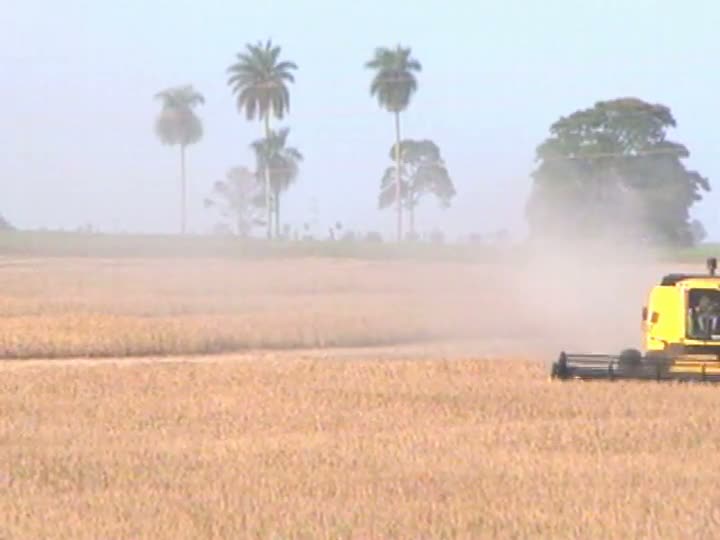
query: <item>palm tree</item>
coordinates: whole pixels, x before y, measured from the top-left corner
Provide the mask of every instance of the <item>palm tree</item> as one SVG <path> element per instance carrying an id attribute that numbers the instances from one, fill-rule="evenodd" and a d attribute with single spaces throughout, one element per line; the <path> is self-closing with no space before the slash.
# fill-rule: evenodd
<path id="1" fill-rule="evenodd" d="M 402 206 L 401 183 L 400 142 L 400 113 L 408 107 L 411 98 L 417 89 L 417 81 L 414 72 L 420 72 L 422 68 L 420 63 L 411 57 L 411 49 L 397 45 L 395 49 L 391 49 L 384 47 L 377 48 L 372 59 L 365 64 L 366 68 L 373 69 L 376 73 L 372 80 L 370 90 L 371 95 L 377 97 L 380 106 L 394 114 L 395 120 L 396 142 L 396 175 L 397 227 L 398 240 L 402 240 Z"/>
<path id="2" fill-rule="evenodd" d="M 269 39 L 264 45 L 260 42 L 246 45 L 246 51 L 237 54 L 237 61 L 228 68 L 229 77 L 228 82 L 237 98 L 237 108 L 241 113 L 244 109 L 247 120 L 253 120 L 257 117 L 264 122 L 264 137 L 270 139 L 270 114 L 281 120 L 290 107 L 290 99 L 287 83 L 294 83 L 294 77 L 291 71 L 297 69 L 297 65 L 290 61 L 279 61 L 281 47 L 274 45 Z M 270 169 L 265 168 L 265 189 L 267 212 L 267 237 L 272 238 L 272 217 L 270 175 Z"/>
<path id="3" fill-rule="evenodd" d="M 155 127 L 156 134 L 165 145 L 180 145 L 181 175 L 181 233 L 186 233 L 186 174 L 185 157 L 186 147 L 199 141 L 203 135 L 203 124 L 194 111 L 195 106 L 205 103 L 203 95 L 196 91 L 191 84 L 167 89 L 157 93 L 154 97 L 162 101 L 162 109 L 156 120 Z"/>
<path id="4" fill-rule="evenodd" d="M 282 192 L 286 191 L 298 175 L 299 163 L 303 160 L 303 156 L 296 148 L 287 146 L 287 138 L 289 134 L 289 128 L 283 128 L 278 131 L 270 131 L 268 137 L 256 140 L 250 145 L 255 152 L 257 174 L 270 179 L 269 185 L 274 199 L 275 227 L 276 235 L 280 230 L 280 196 Z"/>

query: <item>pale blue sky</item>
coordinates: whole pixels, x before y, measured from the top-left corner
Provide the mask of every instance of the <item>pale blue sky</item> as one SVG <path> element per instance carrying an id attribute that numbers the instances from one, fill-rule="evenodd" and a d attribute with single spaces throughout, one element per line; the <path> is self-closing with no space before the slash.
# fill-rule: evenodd
<path id="1" fill-rule="evenodd" d="M 362 67 L 377 45 L 408 44 L 423 65 L 419 90 L 403 120 L 404 136 L 433 139 L 440 145 L 459 193 L 450 210 L 438 211 L 432 200 L 418 214 L 419 229 L 442 228 L 451 236 L 506 227 L 521 232 L 535 148 L 556 118 L 602 99 L 629 95 L 670 105 L 680 126 L 670 136 L 688 145 L 692 155 L 688 162 L 720 189 L 720 148 L 716 127 L 720 117 L 720 9 L 714 1 L 582 1 L 560 0 L 495 2 L 367 0 L 359 3 L 321 0 L 252 2 L 167 0 L 83 1 L 0 0 L 0 99 L 4 106 L 0 134 L 0 211 L 20 227 L 73 227 L 89 222 L 103 229 L 160 232 L 178 230 L 177 153 L 159 143 L 151 129 L 159 104 L 151 99 L 156 90 L 192 82 L 208 101 L 200 110 L 207 136 L 189 154 L 191 229 L 207 231 L 217 219 L 201 205 L 211 186 L 231 165 L 253 165 L 248 144 L 261 133 L 259 124 L 246 122 L 237 112 L 226 79 L 226 68 L 247 42 L 272 38 L 299 67 L 292 91 L 290 116 L 281 124 L 291 126 L 291 140 L 307 156 L 298 183 L 285 195 L 285 219 L 297 226 L 309 217 L 314 203 L 321 226 L 339 219 L 354 229 L 393 232 L 394 215 L 376 210 L 378 185 L 393 139 L 392 117 L 380 109 L 368 93 L 370 74 Z M 714 239 L 720 239 L 720 193 L 712 193 L 692 212 L 703 220 Z"/>

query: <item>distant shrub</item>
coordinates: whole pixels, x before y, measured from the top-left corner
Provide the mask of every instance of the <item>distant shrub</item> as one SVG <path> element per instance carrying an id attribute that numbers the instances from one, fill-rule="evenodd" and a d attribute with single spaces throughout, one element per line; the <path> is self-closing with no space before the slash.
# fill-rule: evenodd
<path id="1" fill-rule="evenodd" d="M 483 244 L 485 240 L 484 239 L 483 235 L 477 233 L 473 233 L 469 235 L 468 240 L 469 243 L 474 245 Z"/>
<path id="2" fill-rule="evenodd" d="M 382 241 L 382 237 L 380 233 L 376 232 L 368 232 L 366 236 L 366 240 L 369 242 L 377 243 L 381 243 Z"/>
<path id="3" fill-rule="evenodd" d="M 431 242 L 434 243 L 439 244 L 443 244 L 445 241 L 445 237 L 442 231 L 434 230 L 436 231 L 431 232 L 429 236 Z"/>
<path id="4" fill-rule="evenodd" d="M 8 231 L 15 230 L 15 229 L 1 214 L 0 217 L 0 230 L 4 230 Z"/>
<path id="5" fill-rule="evenodd" d="M 416 232 L 408 232 L 406 235 L 406 240 L 410 242 L 417 242 L 421 240 L 420 235 Z"/>

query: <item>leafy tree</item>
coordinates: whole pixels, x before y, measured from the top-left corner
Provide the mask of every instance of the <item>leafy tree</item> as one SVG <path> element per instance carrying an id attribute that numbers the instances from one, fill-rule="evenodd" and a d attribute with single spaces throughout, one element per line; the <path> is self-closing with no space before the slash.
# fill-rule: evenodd
<path id="1" fill-rule="evenodd" d="M 420 63 L 411 57 L 411 49 L 397 45 L 395 49 L 383 47 L 377 48 L 372 59 L 366 63 L 365 67 L 375 71 L 370 88 L 371 95 L 377 97 L 379 105 L 393 114 L 395 119 L 396 149 L 395 161 L 396 165 L 395 185 L 397 206 L 397 234 L 398 240 L 402 239 L 401 169 L 400 150 L 400 113 L 408 107 L 412 96 L 416 91 L 418 86 L 415 72 L 420 72 L 422 68 Z"/>
<path id="2" fill-rule="evenodd" d="M 448 207 L 452 198 L 456 195 L 456 191 L 440 152 L 439 148 L 432 140 L 411 140 L 407 139 L 400 142 L 400 189 L 403 205 L 408 211 L 409 217 L 409 231 L 411 236 L 415 236 L 415 210 L 422 197 L 429 195 L 434 195 L 443 207 Z M 379 199 L 379 208 L 385 208 L 397 202 L 397 182 L 396 178 L 397 166 L 387 168 L 382 178 Z M 390 157 L 392 159 L 398 156 L 397 144 L 391 148 Z"/>
<path id="3" fill-rule="evenodd" d="M 245 237 L 249 235 L 255 225 L 264 225 L 265 223 L 261 216 L 261 210 L 263 205 L 264 193 L 257 181 L 256 175 L 246 167 L 233 167 L 227 171 L 225 180 L 216 181 L 213 186 L 213 196 L 205 199 L 205 206 L 219 208 L 221 215 L 229 220 L 234 226 L 236 234 Z"/>
<path id="4" fill-rule="evenodd" d="M 669 108 L 661 104 L 651 104 L 636 98 L 623 98 L 597 103 L 592 107 L 559 119 L 550 128 L 551 136 L 537 147 L 538 168 L 533 172 L 534 183 L 526 209 L 531 233 L 564 237 L 574 234 L 597 236 L 607 234 L 627 238 L 631 235 L 655 242 L 688 244 L 692 242 L 689 220 L 689 208 L 701 198 L 700 190 L 710 191 L 708 180 L 696 172 L 687 170 L 681 160 L 690 154 L 684 145 L 667 139 L 667 130 L 677 124 Z"/>
<path id="5" fill-rule="evenodd" d="M 264 45 L 260 42 L 253 44 L 247 44 L 244 52 L 237 54 L 237 61 L 228 68 L 229 77 L 228 82 L 237 98 L 237 107 L 240 112 L 244 111 L 248 121 L 258 118 L 264 122 L 264 137 L 270 139 L 270 114 L 281 120 L 289 110 L 290 98 L 287 83 L 295 83 L 292 71 L 297 69 L 295 62 L 279 60 L 281 49 L 268 40 Z M 267 216 L 267 237 L 272 238 L 272 215 L 270 170 L 265 168 L 265 189 Z"/>
<path id="6" fill-rule="evenodd" d="M 162 101 L 162 109 L 156 120 L 155 129 L 157 135 L 163 144 L 174 146 L 180 145 L 181 184 L 181 232 L 185 234 L 186 228 L 186 163 L 185 154 L 187 146 L 197 143 L 203 136 L 203 124 L 194 111 L 195 107 L 205 102 L 203 95 L 198 92 L 190 85 L 166 89 L 156 94 L 155 98 Z"/>
<path id="7" fill-rule="evenodd" d="M 268 137 L 256 140 L 251 145 L 256 157 L 256 167 L 257 173 L 260 177 L 269 178 L 269 184 L 274 203 L 275 231 L 279 235 L 280 227 L 280 199 L 281 193 L 287 190 L 297 177 L 299 168 L 299 163 L 303 160 L 303 156 L 297 148 L 287 146 L 287 138 L 289 134 L 289 128 L 283 128 L 278 131 L 270 131 Z"/>

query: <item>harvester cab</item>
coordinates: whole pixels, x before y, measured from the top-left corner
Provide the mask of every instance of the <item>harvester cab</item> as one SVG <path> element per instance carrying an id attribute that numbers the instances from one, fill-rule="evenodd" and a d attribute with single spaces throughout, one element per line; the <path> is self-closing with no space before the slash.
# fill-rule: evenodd
<path id="1" fill-rule="evenodd" d="M 711 257 L 707 262 L 707 274 L 674 273 L 663 276 L 659 284 L 651 288 L 646 305 L 642 309 L 642 327 L 644 352 L 634 349 L 625 349 L 616 355 L 604 354 L 580 354 L 561 352 L 557 360 L 551 365 L 551 378 L 564 379 L 635 379 L 720 381 L 720 276 L 716 276 L 717 260 Z"/>

